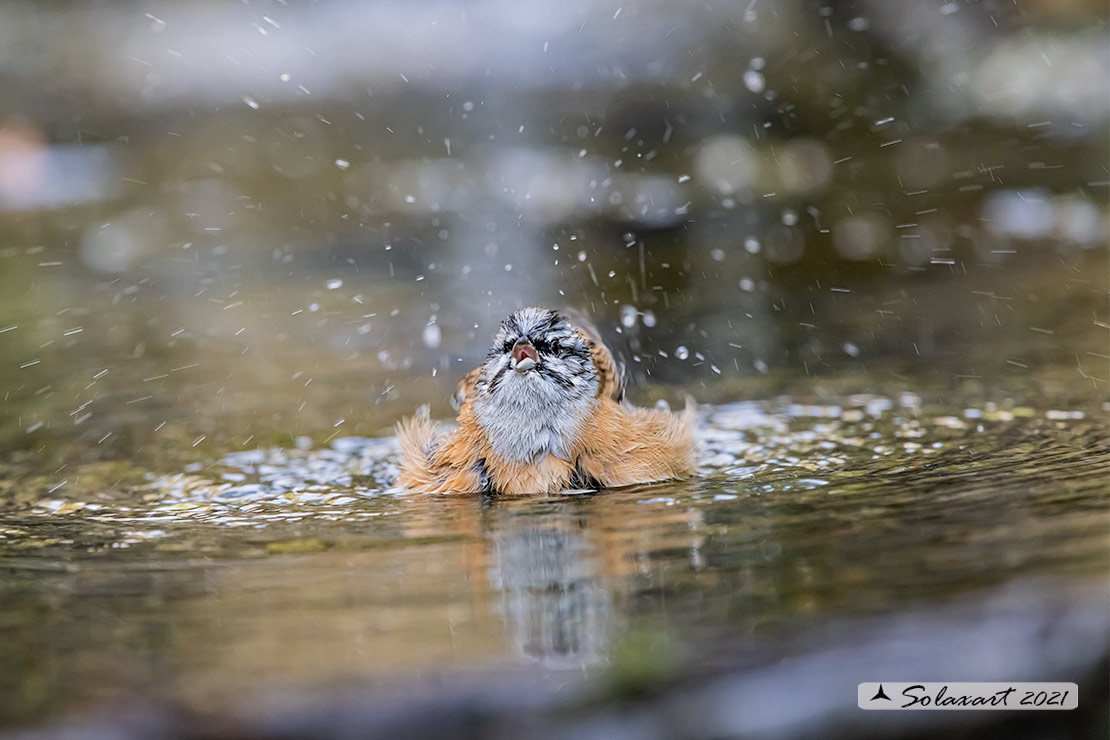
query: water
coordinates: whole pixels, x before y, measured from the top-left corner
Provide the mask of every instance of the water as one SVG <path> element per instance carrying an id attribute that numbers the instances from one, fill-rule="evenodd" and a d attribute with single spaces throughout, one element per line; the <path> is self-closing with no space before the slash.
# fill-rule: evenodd
<path id="1" fill-rule="evenodd" d="M 468 684 L 491 702 L 521 694 L 562 722 L 568 693 L 609 707 L 611 725 L 636 738 L 635 698 L 682 704 L 719 670 L 753 686 L 810 672 L 827 707 L 846 677 L 873 681 L 877 673 L 970 679 L 970 653 L 1033 681 L 1050 664 L 1068 681 L 1105 658 L 1106 535 L 1109 377 L 1106 10 L 1082 3 L 707 3 L 375 3 L 310 4 L 16 4 L 0 8 L 0 730 L 154 708 L 236 718 L 258 706 L 309 706 L 307 735 L 344 713 L 311 697 L 444 696 Z M 395 423 L 424 403 L 445 420 L 456 380 L 481 361 L 499 319 L 525 305 L 579 308 L 630 368 L 629 399 L 642 406 L 698 402 L 699 474 L 685 482 L 544 497 L 417 496 L 395 490 Z"/>
<path id="2" fill-rule="evenodd" d="M 367 678 L 384 685 L 436 675 L 520 667 L 573 676 L 605 675 L 631 635 L 661 633 L 676 644 L 698 644 L 725 629 L 733 646 L 750 646 L 809 621 L 894 612 L 1031 577 L 1097 582 L 1106 571 L 1106 425 L 1076 410 L 946 406 L 908 394 L 900 398 L 849 396 L 834 404 L 743 403 L 703 408 L 699 427 L 701 470 L 692 481 L 542 498 L 411 495 L 386 488 L 395 472 L 393 439 L 341 438 L 327 446 L 235 452 L 184 473 L 144 473 L 139 481 L 119 483 L 120 467 L 93 462 L 68 471 L 70 483 L 40 499 L 5 508 L 0 523 L 6 638 L 1 649 L 10 679 L 0 687 L 3 715 L 20 722 L 122 698 L 172 697 L 198 707 L 228 709 L 259 691 L 315 690 Z"/>
<path id="3" fill-rule="evenodd" d="M 287 275 L 213 272 L 198 283 L 180 273 L 94 280 L 74 266 L 38 267 L 43 251 L 10 255 L 4 282 L 4 409 L 0 431 L 8 450 L 0 477 L 0 665 L 0 715 L 5 725 L 30 725 L 113 706 L 184 705 L 206 715 L 357 686 L 359 691 L 505 680 L 506 673 L 547 686 L 589 681 L 649 684 L 707 646 L 759 651 L 830 624 L 862 624 L 1018 587 L 1054 604 L 1076 603 L 1105 590 L 1108 433 L 1105 399 L 1105 251 L 1030 254 L 1002 266 L 968 260 L 965 272 L 882 274 L 816 266 L 781 275 L 726 249 L 658 236 L 642 256 L 654 303 L 639 293 L 639 250 L 617 246 L 595 252 L 534 294 L 529 281 L 503 283 L 504 292 L 472 307 L 452 274 L 402 281 L 324 262 Z M 560 291 L 580 297 L 632 370 L 631 399 L 643 406 L 692 394 L 699 403 L 699 473 L 688 481 L 593 493 L 544 497 L 415 496 L 391 490 L 396 463 L 392 424 L 425 402 L 443 419 L 456 378 L 479 361 L 504 302 L 558 304 Z M 1054 642 L 1052 656 L 1087 656 L 1089 639 Z M 957 629 L 992 636 L 997 630 L 980 614 Z M 589 272 L 619 277 L 595 290 Z"/>

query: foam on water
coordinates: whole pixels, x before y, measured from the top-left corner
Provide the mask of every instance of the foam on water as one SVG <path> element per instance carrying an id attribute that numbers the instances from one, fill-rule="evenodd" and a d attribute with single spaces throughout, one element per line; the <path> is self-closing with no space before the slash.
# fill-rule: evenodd
<path id="1" fill-rule="evenodd" d="M 742 495 L 781 495 L 819 489 L 836 490 L 838 481 L 854 479 L 862 466 L 890 475 L 919 468 L 951 447 L 1024 421 L 1052 427 L 1078 423 L 1082 416 L 1022 408 L 999 409 L 990 404 L 969 414 L 966 410 L 921 408 L 920 398 L 896 399 L 857 395 L 824 405 L 800 404 L 781 399 L 775 402 L 745 402 L 702 407 L 698 423 L 698 475 L 691 481 L 666 483 L 667 496 L 649 495 L 657 486 L 645 486 L 640 502 L 673 505 L 676 500 L 702 500 L 723 505 Z M 414 495 L 392 488 L 397 475 L 397 438 L 342 437 L 316 448 L 306 444 L 231 452 L 212 464 L 190 466 L 184 471 L 147 475 L 147 482 L 129 494 L 105 498 L 76 485 L 62 488 L 34 503 L 30 516 L 77 516 L 104 523 L 145 523 L 152 529 L 128 533 L 129 541 L 165 535 L 165 528 L 175 522 L 263 528 L 272 523 L 317 519 L 361 521 L 384 514 L 380 506 L 368 506 L 375 499 Z"/>

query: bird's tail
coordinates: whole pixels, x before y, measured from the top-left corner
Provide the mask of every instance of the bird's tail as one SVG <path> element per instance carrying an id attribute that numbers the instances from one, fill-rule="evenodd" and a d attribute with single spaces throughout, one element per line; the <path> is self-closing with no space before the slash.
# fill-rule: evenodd
<path id="1" fill-rule="evenodd" d="M 401 453 L 400 465 L 401 471 L 396 484 L 406 488 L 421 489 L 433 483 L 436 478 L 432 458 L 439 434 L 438 426 L 430 419 L 428 406 L 424 405 L 411 417 L 404 419 L 397 424 L 396 431 Z"/>

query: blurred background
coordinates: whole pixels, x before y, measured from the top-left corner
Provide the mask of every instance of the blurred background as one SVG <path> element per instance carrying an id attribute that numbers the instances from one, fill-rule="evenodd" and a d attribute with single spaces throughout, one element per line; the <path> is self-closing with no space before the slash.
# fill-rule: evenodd
<path id="1" fill-rule="evenodd" d="M 796 388 L 800 377 L 834 377 L 859 390 L 886 383 L 1026 387 L 1065 365 L 1059 384 L 1081 394 L 1104 393 L 1106 357 L 1108 64 L 1105 3 L 1090 0 L 939 2 L 518 2 L 14 2 L 0 7 L 0 373 L 2 440 L 22 448 L 61 438 L 116 452 L 143 447 L 160 431 L 202 444 L 378 432 L 425 400 L 443 417 L 452 383 L 480 359 L 499 318 L 523 304 L 571 305 L 586 310 L 629 361 L 641 403 L 677 384 L 704 401 L 757 397 Z"/>
<path id="2" fill-rule="evenodd" d="M 524 726 L 556 736 L 651 738 L 665 695 L 710 736 L 859 734 L 860 713 L 831 699 L 849 682 L 896 676 L 1079 681 L 1094 715 L 1070 719 L 1076 732 L 1105 727 L 1107 442 L 1110 44 L 1105 0 L 717 0 L 229 1 L 15 0 L 0 6 L 0 729 L 109 705 L 109 729 L 147 705 L 241 712 L 269 688 L 252 730 L 209 727 L 203 737 L 318 737 L 343 707 L 301 714 L 284 698 L 353 681 L 352 727 L 383 718 L 361 689 L 423 682 L 436 702 L 474 671 L 478 697 L 448 707 L 463 728 L 481 711 L 496 720 L 506 705 L 551 715 Z M 632 402 L 698 400 L 701 471 L 694 480 L 583 496 L 507 500 L 393 495 L 392 424 L 426 402 L 444 419 L 456 380 L 480 362 L 501 318 L 535 304 L 582 309 L 629 364 Z M 153 712 L 163 722 L 114 737 L 186 737 L 194 715 Z M 784 679 L 809 688 L 813 712 L 779 700 Z M 1022 736 L 1060 736 L 1060 725 L 1021 723 Z M 866 731 L 913 734 L 926 725 L 874 723 Z M 740 683 L 699 683 L 718 670 Z M 443 717 L 416 705 L 411 720 Z"/>

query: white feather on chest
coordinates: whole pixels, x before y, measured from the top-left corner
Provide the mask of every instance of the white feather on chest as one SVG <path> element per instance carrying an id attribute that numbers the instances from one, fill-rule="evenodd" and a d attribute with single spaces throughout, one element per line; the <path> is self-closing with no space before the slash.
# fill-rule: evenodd
<path id="1" fill-rule="evenodd" d="M 591 383 L 596 386 L 596 377 L 576 377 L 571 388 L 565 388 L 535 371 L 520 374 L 510 370 L 493 393 L 481 394 L 475 403 L 475 417 L 487 435 L 494 452 L 505 461 L 524 463 L 541 459 L 550 454 L 570 462 L 571 450 L 597 401 Z"/>

